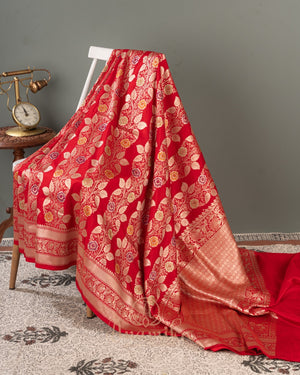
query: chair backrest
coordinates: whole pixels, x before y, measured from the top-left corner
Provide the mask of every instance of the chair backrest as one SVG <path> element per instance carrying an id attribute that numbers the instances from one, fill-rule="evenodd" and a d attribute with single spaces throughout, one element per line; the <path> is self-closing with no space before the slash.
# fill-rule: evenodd
<path id="1" fill-rule="evenodd" d="M 113 49 L 106 48 L 100 47 L 90 46 L 88 56 L 89 58 L 93 59 L 86 79 L 80 98 L 77 106 L 76 111 L 79 108 L 86 96 L 88 92 L 92 77 L 98 60 L 101 60 L 106 62 L 109 58 L 113 50 Z"/>

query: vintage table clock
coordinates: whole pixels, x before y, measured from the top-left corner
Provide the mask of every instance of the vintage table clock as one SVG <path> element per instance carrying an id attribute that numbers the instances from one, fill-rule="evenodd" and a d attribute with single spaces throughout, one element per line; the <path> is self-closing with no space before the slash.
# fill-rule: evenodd
<path id="1" fill-rule="evenodd" d="M 35 93 L 37 92 L 47 85 L 51 77 L 50 72 L 46 69 L 32 69 L 28 68 L 23 70 L 4 72 L 0 75 L 0 94 L 7 94 L 7 107 L 9 111 L 11 111 L 13 120 L 19 126 L 8 129 L 5 133 L 11 136 L 18 137 L 30 136 L 40 134 L 46 131 L 46 129 L 38 126 L 40 119 L 40 112 L 36 106 L 29 102 L 28 91 Z M 33 74 L 38 71 L 43 71 L 48 73 L 48 79 L 33 81 Z M 9 106 L 9 90 L 14 86 L 15 92 L 15 104 L 11 110 Z M 23 102 L 20 96 L 20 84 L 26 88 L 26 92 L 27 100 Z M 8 77 L 13 77 L 13 79 L 2 81 L 2 79 Z M 30 74 L 30 77 L 25 77 L 21 78 L 18 76 L 27 75 Z M 5 85 L 9 85 L 7 89 L 5 89 Z M 29 81 L 27 85 L 25 81 Z"/>

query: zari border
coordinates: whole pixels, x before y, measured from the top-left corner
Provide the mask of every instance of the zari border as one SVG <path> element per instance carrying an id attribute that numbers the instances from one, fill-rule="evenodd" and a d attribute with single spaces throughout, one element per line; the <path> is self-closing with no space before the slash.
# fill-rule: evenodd
<path id="1" fill-rule="evenodd" d="M 78 250 L 77 267 L 76 283 L 84 301 L 101 319 L 117 331 L 125 333 L 141 335 L 150 334 L 150 335 L 167 334 L 169 329 L 160 322 L 147 313 L 146 304 L 144 300 L 136 300 L 132 294 L 121 285 L 119 281 L 115 278 L 114 274 L 109 272 L 106 268 L 102 267 L 91 260 L 84 256 L 84 251 L 79 246 Z"/>

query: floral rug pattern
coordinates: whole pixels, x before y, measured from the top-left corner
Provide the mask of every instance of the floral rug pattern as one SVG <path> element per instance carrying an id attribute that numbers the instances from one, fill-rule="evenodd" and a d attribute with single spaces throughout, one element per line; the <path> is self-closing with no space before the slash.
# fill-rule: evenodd
<path id="1" fill-rule="evenodd" d="M 259 374 L 270 373 L 287 374 L 291 374 L 300 373 L 300 363 L 290 362 L 279 360 L 271 360 L 264 356 L 249 356 L 248 360 L 243 360 L 242 365 L 250 368 L 253 372 Z"/>
<path id="2" fill-rule="evenodd" d="M 21 257 L 16 286 L 16 290 L 9 290 L 8 285 L 11 257 L 10 253 L 0 252 L 0 374 L 11 375 L 23 373 L 27 375 L 60 375 L 67 374 L 86 375 L 107 374 L 174 375 L 218 375 L 222 373 L 227 375 L 262 374 L 300 374 L 300 363 L 269 359 L 264 356 L 240 356 L 227 351 L 215 352 L 205 351 L 187 339 L 177 337 L 155 336 L 138 336 L 119 334 L 97 318 L 87 319 L 85 313 L 85 306 L 75 285 L 75 267 L 59 272 L 44 271 L 36 268 Z M 18 358 L 17 364 L 14 358 Z"/>
<path id="3" fill-rule="evenodd" d="M 11 261 L 12 258 L 11 253 L 3 252 L 1 253 L 0 251 L 0 263 L 5 263 L 3 262 Z"/>
<path id="4" fill-rule="evenodd" d="M 67 286 L 71 284 L 73 281 L 75 284 L 75 276 L 68 274 L 59 274 L 53 273 L 53 275 L 50 275 L 42 273 L 43 274 L 33 276 L 25 280 L 21 280 L 23 284 L 29 284 L 33 286 L 40 286 L 41 288 L 45 288 L 51 286 Z"/>
<path id="5" fill-rule="evenodd" d="M 87 361 L 83 360 L 79 362 L 76 366 L 72 366 L 69 370 L 70 372 L 74 372 L 78 375 L 83 375 L 106 374 L 124 374 L 130 372 L 138 366 L 136 363 L 130 361 L 120 360 L 115 361 L 111 358 L 106 358 L 102 360 L 95 360 Z"/>
<path id="6" fill-rule="evenodd" d="M 27 345 L 31 345 L 37 343 L 54 343 L 60 340 L 60 338 L 66 336 L 68 333 L 64 331 L 63 332 L 57 327 L 54 326 L 50 328 L 48 327 L 37 328 L 35 327 L 28 327 L 24 330 L 17 330 L 8 334 L 3 335 L 3 339 L 10 342 L 18 343 L 23 342 Z"/>

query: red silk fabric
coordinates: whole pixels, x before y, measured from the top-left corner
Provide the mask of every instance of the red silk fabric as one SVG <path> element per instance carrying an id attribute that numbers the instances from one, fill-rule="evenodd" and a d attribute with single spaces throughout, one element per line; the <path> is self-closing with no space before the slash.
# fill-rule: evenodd
<path id="1" fill-rule="evenodd" d="M 60 270 L 75 264 L 77 286 L 86 302 L 99 317 L 119 331 L 137 334 L 162 334 L 184 336 L 211 350 L 228 349 L 241 354 L 265 354 L 269 357 L 300 361 L 299 255 L 264 254 L 237 248 L 215 186 L 191 128 L 174 83 L 164 55 L 152 52 L 115 50 L 84 103 L 55 138 L 15 168 L 14 177 L 14 232 L 15 242 L 28 260 L 43 268 Z"/>

